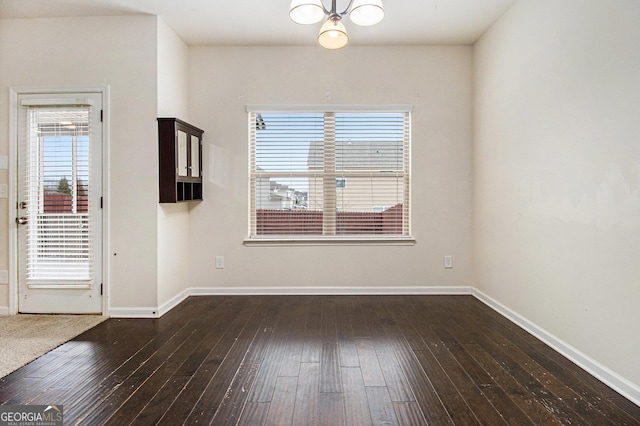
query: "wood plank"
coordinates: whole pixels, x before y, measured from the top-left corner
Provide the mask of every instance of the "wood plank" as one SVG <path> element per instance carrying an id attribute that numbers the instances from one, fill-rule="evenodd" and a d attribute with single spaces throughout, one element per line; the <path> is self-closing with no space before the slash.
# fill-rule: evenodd
<path id="1" fill-rule="evenodd" d="M 286 376 L 297 377 L 299 374 L 300 367 L 302 360 L 303 341 L 299 333 L 292 332 L 288 337 L 280 362 L 280 366 L 278 372 L 278 376 Z"/>
<path id="2" fill-rule="evenodd" d="M 108 320 L 91 330 L 101 330 L 105 329 L 104 333 L 98 334 L 93 337 L 83 337 L 93 345 L 92 355 L 86 354 L 89 358 L 84 360 L 85 368 L 79 375 L 72 374 L 74 386 L 62 395 L 65 408 L 65 420 L 71 422 L 77 421 L 79 416 L 84 416 L 88 410 L 92 409 L 103 401 L 108 399 L 114 386 L 119 386 L 127 375 L 133 371 L 131 368 L 141 347 L 144 348 L 152 342 L 155 328 L 152 320 L 121 320 L 115 325 Z M 118 333 L 116 328 L 124 326 Z"/>
<path id="3" fill-rule="evenodd" d="M 534 424 L 555 425 L 562 425 L 561 421 L 554 416 L 551 411 L 522 384 L 517 381 L 496 359 L 479 345 L 475 344 L 465 344 L 463 346 L 468 353 L 472 354 L 474 359 L 491 377 L 505 392 L 508 397 L 521 409 Z"/>
<path id="4" fill-rule="evenodd" d="M 339 341 L 343 340 L 351 340 L 355 337 L 352 323 L 351 312 L 353 307 L 350 303 L 351 298 L 338 298 L 334 303 L 336 333 Z"/>
<path id="5" fill-rule="evenodd" d="M 64 345 L 53 350 L 55 353 L 55 357 L 51 357 L 53 362 L 49 362 L 43 365 L 39 368 L 33 370 L 24 377 L 28 378 L 38 378 L 56 382 L 58 377 L 62 373 L 60 372 L 61 366 L 68 369 L 70 361 L 71 363 L 74 358 L 89 349 L 89 346 L 81 343 L 83 342 L 75 342 L 71 345 L 67 346 Z"/>
<path id="6" fill-rule="evenodd" d="M 283 307 L 274 326 L 273 335 L 271 338 L 264 357 L 257 374 L 256 379 L 248 395 L 247 401 L 252 402 L 270 402 L 274 392 L 276 382 L 287 347 L 287 342 L 291 336 L 295 336 L 296 328 L 292 326 L 296 321 L 296 315 L 304 309 L 304 306 L 295 307 L 294 299 L 288 298 L 282 298 L 281 302 Z"/>
<path id="7" fill-rule="evenodd" d="M 422 425 L 427 425 L 427 422 L 423 415 L 417 402 L 392 402 L 393 406 L 396 417 L 399 425 L 413 425 L 417 426 Z"/>
<path id="8" fill-rule="evenodd" d="M 608 395 L 615 394 L 612 390 L 573 363 L 545 345 L 524 345 L 518 345 L 522 351 L 545 370 L 551 373 L 554 377 L 573 391 L 585 402 L 589 405 L 588 412 L 595 410 L 615 425 L 632 424 L 640 418 L 640 407 L 636 406 L 637 412 L 635 417 L 620 409 L 615 404 L 609 397 L 602 397 L 597 395 Z M 600 415 L 590 417 L 590 420 L 603 419 Z M 620 397 L 616 393 L 612 398 Z"/>
<path id="9" fill-rule="evenodd" d="M 473 357 L 447 330 L 440 329 L 435 332 L 441 337 L 443 344 L 473 383 L 482 393 L 487 399 L 493 407 L 499 407 L 499 412 L 501 416 L 507 424 L 513 424 L 524 425 L 533 423 L 518 406 L 482 367 L 477 363 Z"/>
<path id="10" fill-rule="evenodd" d="M 323 305 L 321 313 L 322 317 L 322 330 L 321 335 L 322 343 L 320 369 L 320 387 L 319 391 L 323 393 L 337 393 L 342 392 L 342 381 L 339 354 L 338 349 L 337 326 L 337 308 L 333 298 L 329 297 Z"/>
<path id="11" fill-rule="evenodd" d="M 342 381 L 341 374 L 342 370 L 339 364 L 338 350 L 336 340 L 324 339 L 322 343 L 322 350 L 320 367 L 321 371 L 320 378 L 320 392 L 329 393 L 342 392 Z"/>
<path id="12" fill-rule="evenodd" d="M 566 406 L 563 401 L 551 392 L 522 366 L 511 358 L 508 354 L 512 348 L 508 348 L 509 352 L 505 351 L 493 342 L 485 341 L 480 343 L 484 350 L 488 352 L 498 365 L 511 376 L 523 387 L 524 387 L 537 403 L 559 420 L 563 424 L 588 424 L 580 417 Z"/>
<path id="13" fill-rule="evenodd" d="M 185 328 L 184 333 L 175 335 L 181 343 L 175 348 L 170 345 L 165 345 L 152 356 L 132 377 L 139 377 L 145 380 L 142 384 L 112 416 L 108 421 L 112 424 L 127 424 L 133 421 L 163 387 L 170 382 L 171 378 L 179 367 L 205 337 L 207 332 L 206 328 L 194 324 L 191 330 Z"/>
<path id="14" fill-rule="evenodd" d="M 254 385 L 250 391 L 248 397 L 248 401 L 256 403 L 261 402 L 270 402 L 272 398 L 278 373 L 280 366 L 280 361 L 285 351 L 287 336 L 287 332 L 276 332 L 271 340 L 264 359 L 257 374 L 256 380 Z"/>
<path id="15" fill-rule="evenodd" d="M 288 336 L 286 344 L 280 360 L 280 367 L 278 371 L 278 376 L 289 376 L 296 377 L 299 375 L 300 365 L 302 361 L 302 352 L 305 339 L 305 329 L 309 312 L 309 307 L 310 299 L 304 298 L 301 303 L 297 303 L 287 308 L 291 310 L 290 314 L 295 319 L 288 324 Z"/>
<path id="16" fill-rule="evenodd" d="M 371 415 L 361 370 L 357 367 L 342 367 L 341 370 L 344 403 L 345 415 L 345 423 L 348 425 L 368 425 L 372 423 Z"/>
<path id="17" fill-rule="evenodd" d="M 232 386 L 234 378 L 245 360 L 245 356 L 253 343 L 262 321 L 262 317 L 258 314 L 259 310 L 256 309 L 247 316 L 245 325 L 235 338 L 229 347 L 224 357 L 221 361 L 219 367 L 209 381 L 185 422 L 191 424 L 209 421 L 215 417 L 217 412 L 221 405 L 228 396 L 228 392 L 237 392 L 240 390 Z"/>
<path id="18" fill-rule="evenodd" d="M 307 313 L 306 317 L 305 330 L 306 334 L 310 332 L 311 335 L 315 335 L 320 332 L 323 326 L 322 310 L 328 299 L 326 297 L 318 296 L 312 296 L 305 305 Z"/>
<path id="19" fill-rule="evenodd" d="M 573 365 L 569 368 L 560 368 L 546 357 L 541 355 L 538 350 L 549 348 L 536 338 L 520 328 L 516 327 L 503 317 L 494 312 L 483 312 L 484 306 L 477 301 L 473 300 L 468 302 L 472 318 L 481 318 L 488 332 L 483 335 L 489 337 L 498 345 L 509 348 L 509 356 L 517 363 L 524 367 L 546 389 L 540 391 L 557 399 L 561 407 L 554 407 L 566 412 L 557 415 L 567 417 L 574 418 L 574 422 L 580 422 L 604 424 L 623 424 L 630 419 L 612 408 L 605 399 L 588 397 L 592 390 L 585 392 L 586 388 L 569 371 L 579 373 L 580 369 Z M 581 377 L 589 376 L 585 374 Z"/>
<path id="20" fill-rule="evenodd" d="M 318 425 L 327 426 L 347 426 L 345 416 L 344 398 L 342 393 L 329 393 L 325 392 L 323 393 L 319 393 L 318 410 L 320 414 L 318 421 Z"/>
<path id="21" fill-rule="evenodd" d="M 479 342 L 485 340 L 483 326 L 491 326 L 482 319 L 473 318 L 474 327 L 470 327 L 469 323 L 462 321 L 459 316 L 450 327 L 455 327 L 456 339 L 466 343 L 462 345 L 463 349 L 470 354 L 476 363 L 505 393 L 508 398 L 535 424 L 542 424 L 557 425 L 562 423 L 552 415 L 543 404 L 539 401 L 505 369 L 502 365 L 483 349 Z M 504 407 L 505 412 L 514 414 L 509 402 Z M 501 411 L 504 406 L 500 405 Z M 457 324 L 459 321 L 463 325 Z"/>
<path id="22" fill-rule="evenodd" d="M 352 337 L 357 338 L 366 338 L 371 337 L 367 324 L 367 319 L 362 312 L 361 305 L 356 302 L 360 300 L 357 296 L 348 296 L 348 301 L 352 303 L 352 307 L 348 310 L 348 314 L 350 321 L 352 332 Z M 353 305 L 358 306 L 358 309 L 353 309 Z"/>
<path id="23" fill-rule="evenodd" d="M 387 346 L 378 346 L 375 349 L 385 381 L 391 400 L 395 402 L 411 402 L 416 400 L 405 377 L 393 350 Z"/>
<path id="24" fill-rule="evenodd" d="M 498 346 L 509 347 L 508 356 L 502 352 L 504 363 L 513 366 L 513 372 L 526 381 L 529 388 L 547 404 L 551 405 L 555 411 L 555 415 L 565 423 L 571 419 L 574 423 L 579 422 L 586 424 L 594 422 L 604 425 L 614 425 L 615 423 L 598 412 L 595 408 L 573 390 L 560 381 L 548 371 L 543 368 L 527 355 L 517 346 L 513 344 L 511 339 L 527 338 L 527 336 L 518 336 L 505 329 L 499 324 L 494 324 L 486 330 L 485 336 L 493 341 Z"/>
<path id="25" fill-rule="evenodd" d="M 207 387 L 214 379 L 224 361 L 226 360 L 239 335 L 255 312 L 260 303 L 256 298 L 246 298 L 242 308 L 237 311 L 232 321 L 215 323 L 212 341 L 216 342 L 195 372 L 190 380 L 162 418 L 162 422 L 169 424 L 182 424 L 195 409 Z"/>
<path id="26" fill-rule="evenodd" d="M 184 328 L 184 323 L 170 322 L 151 340 L 143 346 L 132 356 L 121 365 L 113 364 L 112 369 L 104 379 L 92 390 L 88 390 L 78 398 L 81 405 L 85 409 L 84 417 L 77 420 L 82 421 L 88 418 L 100 423 L 105 422 L 129 397 L 144 382 L 145 378 L 142 374 L 135 375 L 155 353 L 164 346 L 170 347 L 171 345 L 178 344 L 179 338 L 175 335 Z"/>
<path id="27" fill-rule="evenodd" d="M 144 425 L 157 424 L 184 388 L 190 379 L 190 376 L 177 376 L 173 375 L 167 381 L 153 397 L 140 411 L 133 420 L 132 424 Z"/>
<path id="28" fill-rule="evenodd" d="M 428 379 L 428 387 L 421 389 L 422 397 L 429 400 L 432 407 L 440 412 L 435 416 L 429 416 L 430 408 L 424 407 L 423 412 L 429 423 L 436 422 L 461 422 L 465 424 L 479 424 L 478 420 L 456 388 L 429 349 L 428 343 L 434 339 L 426 341 L 423 336 L 426 330 L 430 332 L 430 324 L 424 322 L 420 312 L 429 310 L 418 309 L 414 308 L 415 300 L 411 300 L 395 317 L 396 322 L 402 326 L 402 331 L 411 335 L 414 339 L 414 346 L 425 349 L 411 351 L 419 364 L 423 373 Z M 447 414 L 441 412 L 442 407 Z M 423 343 L 417 343 L 418 338 Z"/>
<path id="29" fill-rule="evenodd" d="M 289 376 L 282 376 L 277 378 L 272 399 L 265 424 L 268 425 L 291 425 L 294 411 L 298 378 Z"/>
<path id="30" fill-rule="evenodd" d="M 549 391 L 564 403 L 572 412 L 577 414 L 587 424 L 596 423 L 600 425 L 608 425 L 612 426 L 619 423 L 605 415 L 594 406 L 576 392 L 574 388 L 571 388 L 561 381 L 550 371 L 541 366 L 533 359 L 516 347 L 510 349 L 509 354 L 513 360 L 523 366 L 526 371 L 531 375 Z"/>
<path id="31" fill-rule="evenodd" d="M 380 345 L 384 345 L 386 333 L 379 317 L 386 318 L 384 314 L 377 311 L 374 305 L 378 305 L 379 298 L 375 296 L 362 296 L 359 303 L 359 311 L 366 325 L 367 325 L 368 333 L 366 337 L 370 338 L 374 346 Z M 393 322 L 393 320 L 389 320 L 388 323 Z"/>
<path id="32" fill-rule="evenodd" d="M 302 347 L 301 357 L 300 361 L 303 363 L 319 363 L 321 359 L 322 347 L 322 342 L 320 338 L 320 330 L 315 329 L 313 330 L 306 330 L 304 339 Z"/>
<path id="33" fill-rule="evenodd" d="M 368 402 L 372 421 L 372 425 L 399 425 L 395 412 L 387 387 L 365 387 Z"/>
<path id="34" fill-rule="evenodd" d="M 357 349 L 360 366 L 365 386 L 386 386 L 384 375 L 383 375 L 373 342 L 370 338 L 358 338 L 354 340 Z"/>
<path id="35" fill-rule="evenodd" d="M 324 416 L 328 414 L 319 412 L 319 383 L 320 367 L 319 363 L 302 363 L 300 370 L 300 374 L 298 378 L 297 388 L 295 398 L 295 407 L 293 415 L 293 425 L 315 425 L 319 424 L 320 415 Z"/>
<path id="36" fill-rule="evenodd" d="M 416 357 L 415 348 L 427 349 L 425 343 L 418 335 L 406 315 L 405 309 L 409 301 L 405 296 L 397 298 L 390 298 L 385 304 L 397 325 L 386 329 L 389 346 L 393 349 L 394 353 L 420 408 L 422 415 L 430 425 L 447 425 L 454 424 L 452 420 L 430 379 Z M 413 345 L 407 340 L 407 336 L 411 337 L 414 342 Z"/>
<path id="37" fill-rule="evenodd" d="M 266 422 L 270 403 L 266 402 L 248 402 L 243 409 L 238 424 L 248 426 L 263 426 Z"/>
<path id="38" fill-rule="evenodd" d="M 257 331 L 227 390 L 219 407 L 215 414 L 211 424 L 227 425 L 236 423 L 240 416 L 247 401 L 248 391 L 253 387 L 257 374 L 266 354 L 268 346 L 273 337 L 280 312 L 284 308 L 280 303 L 265 311 L 265 315 L 261 319 Z"/>
<path id="39" fill-rule="evenodd" d="M 416 351 L 416 357 L 429 378 L 438 396 L 447 410 L 449 416 L 454 423 L 479 425 L 481 422 L 469 406 L 464 398 L 439 364 L 431 352 L 425 351 Z"/>
<path id="40" fill-rule="evenodd" d="M 431 381 L 418 361 L 415 357 L 415 353 L 409 349 L 409 344 L 403 341 L 399 338 L 392 338 L 391 345 L 401 368 L 409 384 L 421 410 L 423 416 L 429 424 L 440 425 L 447 425 L 454 424 L 440 397 L 437 393 Z"/>
<path id="41" fill-rule="evenodd" d="M 455 400 L 457 396 L 450 387 L 444 375 L 453 386 L 473 415 L 473 418 L 483 424 L 490 424 L 494 425 L 505 424 L 505 420 L 486 397 L 482 389 L 476 385 L 459 362 L 450 352 L 440 336 L 447 336 L 445 327 L 451 324 L 447 317 L 453 312 L 450 308 L 445 315 L 437 315 L 431 310 L 411 310 L 412 317 L 419 334 L 423 339 L 428 347 L 428 351 L 422 351 L 422 359 L 431 365 L 429 372 L 439 372 L 438 365 L 444 373 L 437 381 L 433 381 L 440 396 L 446 390 L 447 394 L 445 400 Z M 464 405 L 457 408 L 451 408 L 458 414 L 464 413 Z M 447 342 L 451 345 L 457 344 L 452 338 Z M 442 383 L 443 388 L 438 390 L 437 383 Z"/>
<path id="42" fill-rule="evenodd" d="M 338 344 L 338 351 L 340 363 L 340 367 L 360 367 L 360 361 L 358 353 L 354 339 L 339 339 Z"/>
<path id="43" fill-rule="evenodd" d="M 27 394 L 32 393 L 34 389 L 39 389 L 39 385 L 40 379 L 36 378 L 21 378 L 18 380 L 12 381 L 5 386 L 0 392 L 0 405 L 17 405 L 29 399 L 28 398 Z"/>
<path id="44" fill-rule="evenodd" d="M 406 316 L 406 310 L 416 301 L 412 298 L 402 297 L 398 298 L 392 298 L 385 304 L 392 315 L 397 325 L 396 327 L 387 327 L 386 332 L 388 337 L 390 334 L 401 335 L 403 340 L 409 345 L 409 349 L 414 351 L 429 350 L 425 342 L 417 332 L 413 324 L 410 320 L 410 316 Z"/>

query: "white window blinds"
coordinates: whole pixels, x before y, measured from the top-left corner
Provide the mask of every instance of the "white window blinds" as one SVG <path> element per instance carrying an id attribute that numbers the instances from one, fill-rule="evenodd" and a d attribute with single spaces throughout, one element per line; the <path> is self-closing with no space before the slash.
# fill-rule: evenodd
<path id="1" fill-rule="evenodd" d="M 318 236 L 339 238 L 346 236 L 409 236 L 410 164 L 410 115 L 409 111 L 395 112 L 343 112 L 339 111 L 303 112 L 262 112 L 258 111 L 249 112 L 250 172 L 250 238 L 282 236 Z"/>
<path id="2" fill-rule="evenodd" d="M 90 219 L 91 172 L 90 161 L 91 110 L 89 106 L 29 106 L 27 110 L 28 117 L 28 139 L 26 157 L 25 192 L 24 197 L 28 219 L 26 227 L 27 282 L 36 285 L 52 282 L 93 281 L 92 259 L 93 235 Z"/>

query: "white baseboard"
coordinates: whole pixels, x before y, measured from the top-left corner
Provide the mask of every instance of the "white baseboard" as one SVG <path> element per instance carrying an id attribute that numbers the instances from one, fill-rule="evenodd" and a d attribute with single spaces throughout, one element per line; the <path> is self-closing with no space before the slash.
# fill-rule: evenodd
<path id="1" fill-rule="evenodd" d="M 590 374 L 598 379 L 640 407 L 640 386 L 636 385 L 605 366 L 601 364 L 559 338 L 484 293 L 476 288 L 472 287 L 472 294 L 479 300 L 509 320 L 522 328 L 582 368 Z"/>
<path id="2" fill-rule="evenodd" d="M 404 286 L 400 287 L 241 287 L 225 288 L 217 287 L 191 288 L 188 293 L 193 296 L 214 295 L 470 295 L 472 288 L 468 286 L 424 286 L 420 287 L 412 286 Z"/>
<path id="3" fill-rule="evenodd" d="M 191 295 L 190 290 L 191 289 L 187 289 L 178 294 L 168 301 L 159 306 L 158 311 L 158 316 L 161 316 L 168 312 L 172 309 L 178 305 L 188 297 Z"/>
<path id="4" fill-rule="evenodd" d="M 0 316 L 8 316 L 10 314 L 10 310 L 8 306 L 2 306 L 4 307 L 0 307 Z"/>
<path id="5" fill-rule="evenodd" d="M 126 308 L 109 308 L 107 315 L 112 318 L 159 318 L 159 308 L 151 307 L 128 307 Z"/>
<path id="6" fill-rule="evenodd" d="M 107 315 L 113 318 L 158 318 L 162 316 L 178 305 L 190 295 L 190 291 L 186 289 L 158 307 L 137 307 L 115 308 L 109 308 Z"/>

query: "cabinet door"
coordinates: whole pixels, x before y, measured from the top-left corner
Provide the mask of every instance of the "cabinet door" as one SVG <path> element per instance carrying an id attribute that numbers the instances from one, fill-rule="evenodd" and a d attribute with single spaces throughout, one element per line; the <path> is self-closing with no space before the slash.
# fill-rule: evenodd
<path id="1" fill-rule="evenodd" d="M 188 152 L 188 142 L 187 133 L 182 130 L 177 130 L 177 172 L 178 176 L 185 177 L 189 175 L 188 170 L 188 159 L 189 161 Z"/>
<path id="2" fill-rule="evenodd" d="M 191 154 L 191 160 L 190 165 L 191 169 L 191 177 L 200 177 L 201 172 L 200 149 L 200 137 L 193 135 L 191 135 L 191 148 L 190 146 Z"/>

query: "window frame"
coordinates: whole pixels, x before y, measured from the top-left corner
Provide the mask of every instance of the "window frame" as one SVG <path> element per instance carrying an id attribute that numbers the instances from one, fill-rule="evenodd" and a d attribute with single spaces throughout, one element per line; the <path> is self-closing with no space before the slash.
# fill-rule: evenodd
<path id="1" fill-rule="evenodd" d="M 411 121 L 412 105 L 294 105 L 247 105 L 246 109 L 248 120 L 248 189 L 248 235 L 244 240 L 245 246 L 314 245 L 414 245 L 416 241 L 411 232 Z M 256 123 L 250 118 L 256 114 L 267 114 L 270 113 L 289 113 L 293 114 L 312 113 L 321 114 L 356 113 L 369 114 L 382 113 L 406 113 L 405 141 L 403 142 L 406 150 L 403 177 L 407 182 L 403 199 L 403 214 L 407 214 L 407 221 L 403 223 L 406 233 L 401 234 L 374 234 L 302 235 L 291 234 L 277 235 L 254 235 L 252 228 L 255 224 L 256 201 L 255 196 L 256 182 L 255 169 L 254 146 L 256 138 Z"/>

